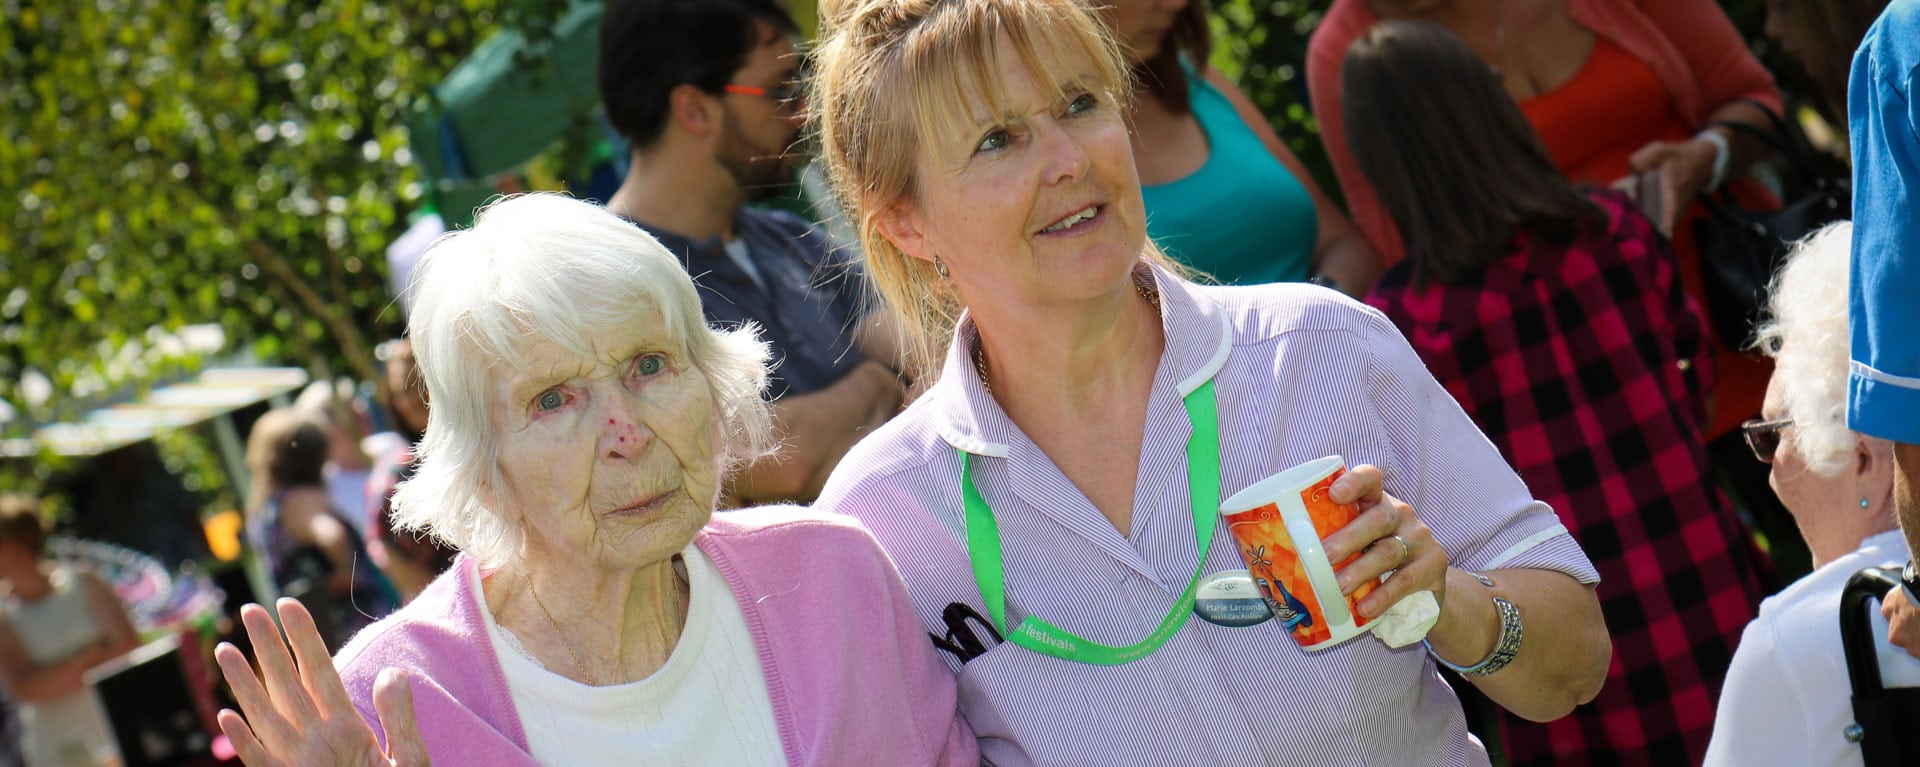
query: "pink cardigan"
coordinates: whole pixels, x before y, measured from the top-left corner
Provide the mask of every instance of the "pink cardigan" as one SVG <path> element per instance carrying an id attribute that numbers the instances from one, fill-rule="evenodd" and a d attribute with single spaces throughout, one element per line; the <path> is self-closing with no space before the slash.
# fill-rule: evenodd
<path id="1" fill-rule="evenodd" d="M 1704 126 L 1711 112 L 1738 98 L 1755 99 L 1777 114 L 1781 112 L 1781 96 L 1771 74 L 1755 58 L 1719 6 L 1711 0 L 1565 0 L 1572 19 L 1647 63 L 1665 84 L 1677 111 L 1694 131 Z M 1336 0 L 1309 40 L 1307 75 L 1313 109 L 1323 140 L 1355 224 L 1390 266 L 1404 258 L 1404 249 L 1373 188 L 1363 177 L 1348 146 L 1344 128 L 1341 68 L 1347 48 L 1378 21 L 1364 0 Z"/>
<path id="2" fill-rule="evenodd" d="M 869 533 L 852 518 L 787 507 L 717 513 L 695 541 L 717 566 L 739 603 L 759 653 L 781 741 L 790 765 L 978 765 L 978 744 L 958 711 L 954 676 L 938 660 L 894 566 Z M 335 660 L 359 713 L 379 731 L 372 703 L 373 680 L 386 667 L 400 667 L 410 674 L 420 732 L 434 761 L 451 765 L 535 765 L 481 615 L 484 599 L 470 588 L 475 561 L 463 556 L 408 606 L 356 635 Z"/>

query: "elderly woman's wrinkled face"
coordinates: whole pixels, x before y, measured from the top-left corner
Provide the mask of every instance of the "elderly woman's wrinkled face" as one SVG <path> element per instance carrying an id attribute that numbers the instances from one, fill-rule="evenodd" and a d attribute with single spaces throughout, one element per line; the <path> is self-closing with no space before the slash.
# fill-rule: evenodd
<path id="1" fill-rule="evenodd" d="M 998 48 L 1004 52 L 990 68 L 1006 94 L 1006 112 L 993 115 L 975 98 L 969 125 L 928 137 L 915 170 L 917 197 L 890 208 L 888 234 L 908 254 L 929 261 L 938 255 L 951 270 L 951 278 L 972 302 L 993 294 L 1032 306 L 1105 296 L 1122 283 L 1146 244 L 1144 207 L 1121 108 L 1084 55 L 1066 58 L 1059 69 L 1072 73 L 1056 83 L 1039 83 L 1003 33 Z"/>
<path id="2" fill-rule="evenodd" d="M 492 399 L 494 425 L 499 435 L 498 472 L 505 482 L 492 496 L 496 506 L 526 533 L 528 551 L 608 567 L 636 566 L 661 560 L 682 550 L 709 519 L 719 484 L 716 456 L 719 434 L 710 385 L 680 339 L 670 337 L 658 312 L 650 309 L 629 335 L 598 341 L 595 359 L 583 359 L 554 344 L 531 343 L 519 364 L 496 379 Z"/>

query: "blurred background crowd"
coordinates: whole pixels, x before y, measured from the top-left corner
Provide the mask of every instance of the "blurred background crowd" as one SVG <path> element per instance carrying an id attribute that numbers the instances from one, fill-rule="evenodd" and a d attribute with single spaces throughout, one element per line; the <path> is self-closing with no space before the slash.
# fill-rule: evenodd
<path id="1" fill-rule="evenodd" d="M 406 478 L 431 405 L 405 337 L 407 270 L 439 234 L 469 225 L 475 205 L 504 192 L 567 189 L 644 227 L 684 260 L 715 323 L 757 322 L 776 349 L 772 401 L 784 455 L 746 468 L 724 491 L 730 505 L 812 500 L 843 453 L 923 391 L 933 370 L 876 312 L 846 249 L 859 240 L 807 160 L 806 52 L 818 13 L 813 0 L 790 0 L 779 50 L 734 57 L 720 140 L 680 145 L 643 86 L 673 66 L 605 45 L 601 2 L 334 0 L 314 3 L 0 0 L 0 230 L 0 558 L 0 672 L 12 703 L 6 764 L 213 763 L 228 757 L 211 719 L 224 694 L 207 669 L 212 642 L 238 638 L 235 606 L 287 594 L 306 602 L 331 645 L 406 602 L 452 562 L 453 550 L 395 526 L 389 498 Z M 1726 715 L 1723 689 L 1764 698 L 1790 643 L 1742 652 L 1762 602 L 1825 564 L 1900 560 L 1889 444 L 1845 429 L 1845 344 L 1845 228 L 1789 251 L 1786 243 L 1848 216 L 1847 76 L 1853 53 L 1886 0 L 1110 0 L 1099 5 L 1140 81 L 1130 121 L 1151 236 L 1171 257 L 1222 284 L 1317 281 L 1380 308 L 1595 562 L 1615 657 L 1600 698 L 1562 721 L 1535 724 L 1468 700 L 1474 729 L 1502 763 L 1700 763 L 1719 724 L 1768 721 Z"/>

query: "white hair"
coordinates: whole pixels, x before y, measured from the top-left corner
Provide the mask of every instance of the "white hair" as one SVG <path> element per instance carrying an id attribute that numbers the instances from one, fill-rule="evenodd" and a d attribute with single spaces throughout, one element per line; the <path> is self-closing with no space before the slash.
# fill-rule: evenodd
<path id="1" fill-rule="evenodd" d="M 1794 432 L 1791 447 L 1810 470 L 1829 477 L 1845 468 L 1860 436 L 1845 426 L 1850 342 L 1848 306 L 1849 268 L 1852 224 L 1843 220 L 1824 227 L 1795 244 L 1769 288 L 1768 318 L 1757 330 L 1756 346 L 1776 361 L 1774 373 L 1784 416 L 1792 420 Z"/>
<path id="2" fill-rule="evenodd" d="M 395 526 L 430 534 L 476 558 L 484 566 L 499 566 L 519 549 L 524 536 L 490 500 L 502 486 L 496 458 L 498 441 L 491 416 L 493 382 L 517 366 L 529 346 L 553 344 L 583 359 L 595 359 L 593 339 L 621 336 L 656 309 L 671 337 L 684 342 L 692 361 L 709 381 L 723 442 L 715 458 L 721 473 L 770 451 L 771 420 L 765 401 L 767 347 L 751 324 L 729 332 L 706 325 L 696 288 L 679 261 L 645 231 L 594 204 L 555 194 L 531 194 L 504 198 L 479 211 L 471 228 L 444 236 L 418 261 L 412 278 L 409 329 L 417 367 L 431 397 L 427 427 L 416 455 L 416 474 L 397 489 L 392 502 Z"/>

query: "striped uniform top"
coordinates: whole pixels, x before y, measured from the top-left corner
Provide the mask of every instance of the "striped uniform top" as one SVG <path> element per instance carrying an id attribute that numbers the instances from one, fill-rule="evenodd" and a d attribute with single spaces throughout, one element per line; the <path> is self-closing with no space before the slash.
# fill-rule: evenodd
<path id="1" fill-rule="evenodd" d="M 986 394 L 965 353 L 974 339 L 971 322 L 963 317 L 937 386 L 851 451 L 824 489 L 819 505 L 854 515 L 873 531 L 904 576 L 919 616 L 958 679 L 961 707 L 992 764 L 1231 765 L 1294 764 L 1485 765 L 1488 756 L 1467 733 L 1459 704 L 1419 645 L 1394 651 L 1368 636 L 1308 656 L 1273 622 L 1233 629 L 1191 619 L 1154 654 L 1127 665 L 1107 668 L 1056 659 L 996 640 L 974 581 L 965 548 L 957 450 L 972 453 L 973 477 L 1000 524 L 1010 623 L 1032 614 L 1095 642 L 1125 645 L 1149 634 L 1184 590 L 1197 564 L 1184 453 L 1190 429 L 1181 397 L 1213 378 L 1220 417 L 1222 499 L 1279 470 L 1332 453 L 1382 468 L 1387 491 L 1412 505 L 1457 566 L 1473 570 L 1544 567 L 1595 583 L 1596 571 L 1549 507 L 1537 501 L 1381 314 L 1330 290 L 1303 284 L 1204 288 L 1157 271 L 1167 342 L 1151 392 L 1130 533 L 1123 537 Z M 1224 524 L 1205 551 L 1207 573 L 1245 567 Z"/>

